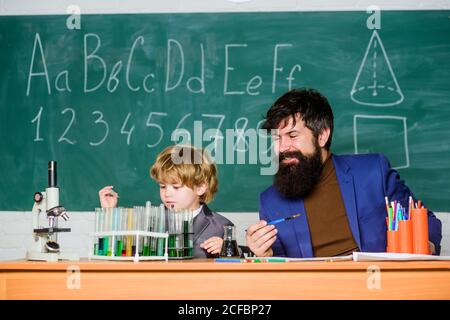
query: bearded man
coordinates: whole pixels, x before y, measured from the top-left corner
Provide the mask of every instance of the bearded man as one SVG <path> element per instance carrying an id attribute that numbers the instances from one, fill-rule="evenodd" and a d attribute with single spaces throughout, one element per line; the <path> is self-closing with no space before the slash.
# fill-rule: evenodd
<path id="1" fill-rule="evenodd" d="M 303 88 L 291 90 L 280 97 L 268 111 L 263 128 L 271 131 L 275 146 L 275 152 L 279 160 L 279 168 L 274 177 L 274 183 L 260 195 L 260 221 L 247 229 L 246 239 L 247 245 L 256 256 L 316 257 L 347 255 L 355 251 L 368 252 L 386 252 L 387 217 L 385 198 L 398 202 L 407 209 L 410 195 L 416 201 L 411 191 L 382 154 L 348 155 L 335 155 L 330 150 L 333 131 L 333 112 L 327 99 L 316 90 Z M 432 212 L 428 210 L 429 242 L 430 253 L 439 254 L 441 237 L 441 223 Z M 266 222 L 295 216 L 299 214 L 296 218 L 273 225 Z"/>

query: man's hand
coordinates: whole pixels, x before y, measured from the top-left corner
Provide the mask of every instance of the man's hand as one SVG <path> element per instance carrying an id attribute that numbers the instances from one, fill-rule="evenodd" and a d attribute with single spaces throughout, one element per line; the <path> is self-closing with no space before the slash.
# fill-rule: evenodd
<path id="1" fill-rule="evenodd" d="M 271 247 L 276 240 L 277 230 L 274 225 L 267 225 L 267 221 L 261 220 L 259 222 L 251 226 L 247 229 L 246 238 L 247 245 L 250 249 L 255 255 L 260 257 L 269 256 L 273 256 L 273 252 Z"/>
<path id="2" fill-rule="evenodd" d="M 433 255 L 437 252 L 436 251 L 434 243 L 433 244 L 430 240 L 429 242 L 429 253 Z"/>
<path id="3" fill-rule="evenodd" d="M 106 186 L 99 191 L 99 198 L 101 205 L 102 208 L 113 208 L 117 206 L 118 199 L 119 197 L 117 193 L 112 190 L 114 186 Z"/>

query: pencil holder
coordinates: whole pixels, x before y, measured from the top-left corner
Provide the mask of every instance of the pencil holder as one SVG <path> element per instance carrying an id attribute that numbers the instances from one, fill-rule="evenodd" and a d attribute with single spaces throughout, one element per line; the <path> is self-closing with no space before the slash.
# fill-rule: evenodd
<path id="1" fill-rule="evenodd" d="M 395 231 L 389 230 L 387 232 L 387 252 L 391 252 L 396 253 L 400 252 L 400 235 L 399 231 Z"/>
<path id="2" fill-rule="evenodd" d="M 413 242 L 412 221 L 410 220 L 401 220 L 399 222 L 400 244 L 400 251 L 398 252 L 405 253 L 413 253 Z"/>
<path id="3" fill-rule="evenodd" d="M 413 241 L 413 252 L 416 254 L 430 254 L 429 250 L 428 241 L 428 220 L 427 209 L 422 207 L 423 208 L 416 208 L 411 210 L 411 214 Z"/>

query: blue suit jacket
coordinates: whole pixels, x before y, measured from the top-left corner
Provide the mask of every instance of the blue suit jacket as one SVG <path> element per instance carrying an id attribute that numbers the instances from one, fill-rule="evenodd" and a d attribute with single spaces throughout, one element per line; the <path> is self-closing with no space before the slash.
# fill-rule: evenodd
<path id="1" fill-rule="evenodd" d="M 384 196 L 388 196 L 389 201 L 398 200 L 407 209 L 409 196 L 413 194 L 396 171 L 392 169 L 387 159 L 382 154 L 367 154 L 363 155 L 344 155 L 340 156 L 332 155 L 334 165 L 337 178 L 353 237 L 362 252 L 384 252 L 386 248 L 386 218 L 387 214 Z M 283 197 L 273 185 L 260 194 L 260 219 L 268 221 L 285 217 L 298 213 L 303 213 L 300 217 L 277 225 L 278 232 L 276 241 L 272 247 L 275 256 L 302 257 L 313 257 L 313 252 L 307 218 L 305 211 L 303 199 L 294 200 Z M 440 254 L 441 228 L 441 223 L 432 212 L 428 210 L 429 239 L 436 247 L 436 254 Z"/>

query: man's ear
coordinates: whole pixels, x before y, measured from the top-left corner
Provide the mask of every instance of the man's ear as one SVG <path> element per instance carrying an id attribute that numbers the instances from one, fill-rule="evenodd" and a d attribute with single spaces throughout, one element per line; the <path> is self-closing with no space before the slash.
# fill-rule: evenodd
<path id="1" fill-rule="evenodd" d="M 205 194 L 208 186 L 207 183 L 203 183 L 197 186 L 196 187 L 196 194 L 200 197 Z"/>
<path id="2" fill-rule="evenodd" d="M 330 128 L 324 128 L 320 134 L 319 133 L 318 142 L 319 146 L 323 148 L 325 146 L 329 139 L 330 133 Z"/>

